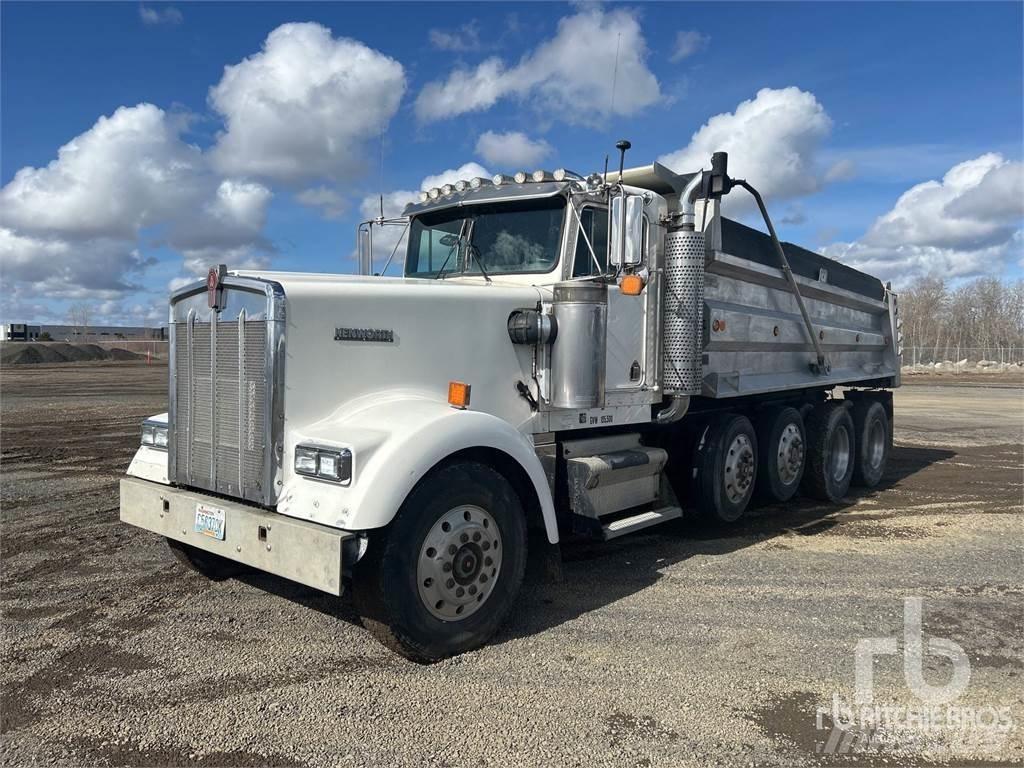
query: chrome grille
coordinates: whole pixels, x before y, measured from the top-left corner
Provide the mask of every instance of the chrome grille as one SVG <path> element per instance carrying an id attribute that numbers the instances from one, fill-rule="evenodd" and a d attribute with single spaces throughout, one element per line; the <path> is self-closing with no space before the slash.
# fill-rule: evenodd
<path id="1" fill-rule="evenodd" d="M 274 454 L 275 446 L 274 381 L 279 374 L 274 367 L 275 322 L 266 319 L 275 317 L 271 297 L 237 290 L 236 304 L 244 308 L 216 313 L 202 307 L 195 294 L 186 297 L 177 309 L 172 303 L 172 378 L 171 429 L 172 477 L 177 483 L 263 504 L 273 504 Z M 257 299 L 267 303 L 260 312 Z M 232 295 L 229 291 L 228 306 L 231 310 Z M 205 302 L 205 292 L 197 297 Z"/>

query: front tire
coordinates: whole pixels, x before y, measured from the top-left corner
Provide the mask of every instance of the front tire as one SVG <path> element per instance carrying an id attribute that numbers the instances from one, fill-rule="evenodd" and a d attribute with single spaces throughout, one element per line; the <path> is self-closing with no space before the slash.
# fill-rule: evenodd
<path id="1" fill-rule="evenodd" d="M 854 470 L 856 441 L 853 421 L 849 412 L 849 403 L 841 400 L 829 400 L 817 406 L 812 410 L 807 424 L 808 446 L 805 471 L 801 488 L 807 495 L 825 501 L 838 502 L 848 493 Z"/>
<path id="2" fill-rule="evenodd" d="M 486 643 L 508 615 L 523 581 L 528 550 L 524 509 L 514 489 L 500 473 L 481 463 L 467 461 L 450 464 L 430 474 L 411 493 L 389 526 L 371 533 L 368 551 L 355 567 L 353 583 L 354 603 L 365 627 L 387 647 L 413 661 L 432 662 L 477 648 Z"/>

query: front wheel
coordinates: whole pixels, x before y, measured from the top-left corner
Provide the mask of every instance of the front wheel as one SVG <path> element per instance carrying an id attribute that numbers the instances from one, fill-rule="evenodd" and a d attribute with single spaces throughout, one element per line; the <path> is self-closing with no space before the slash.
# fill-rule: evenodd
<path id="1" fill-rule="evenodd" d="M 494 469 L 474 461 L 449 464 L 425 478 L 411 493 L 390 525 L 371 534 L 368 550 L 355 568 L 353 586 L 355 605 L 365 627 L 386 646 L 409 659 L 427 663 L 480 647 L 497 631 L 514 603 L 525 574 L 527 538 L 524 512 L 518 496 L 507 480 Z"/>

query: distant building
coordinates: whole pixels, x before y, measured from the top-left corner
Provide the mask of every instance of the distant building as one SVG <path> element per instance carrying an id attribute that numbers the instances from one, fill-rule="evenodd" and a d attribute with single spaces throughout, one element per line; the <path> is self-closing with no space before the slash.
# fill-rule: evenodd
<path id="1" fill-rule="evenodd" d="M 27 341 L 38 340 L 41 335 L 48 334 L 48 340 L 77 342 L 94 341 L 138 340 L 168 340 L 167 327 L 115 326 L 89 326 L 86 330 L 79 326 L 65 325 L 32 325 L 13 323 L 0 326 L 0 337 L 4 340 L 14 340 Z"/>
<path id="2" fill-rule="evenodd" d="M 0 339 L 7 340 L 31 341 L 39 338 L 41 331 L 41 327 L 37 325 L 29 325 L 22 323 L 0 324 Z"/>

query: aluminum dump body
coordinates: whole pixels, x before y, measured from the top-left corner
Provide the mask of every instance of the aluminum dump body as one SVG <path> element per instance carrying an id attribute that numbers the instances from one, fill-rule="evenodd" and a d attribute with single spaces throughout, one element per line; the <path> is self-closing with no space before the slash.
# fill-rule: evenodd
<path id="1" fill-rule="evenodd" d="M 787 242 L 783 245 L 815 331 L 831 368 L 825 372 L 814 369 L 815 354 L 795 296 L 785 277 L 769 236 L 723 217 L 716 217 L 719 230 L 709 241 L 705 264 L 703 323 L 702 396 L 724 398 L 768 392 L 843 384 L 898 386 L 900 365 L 896 296 L 872 276 Z"/>

